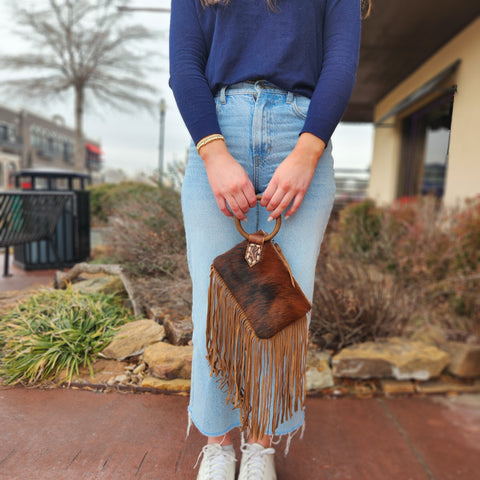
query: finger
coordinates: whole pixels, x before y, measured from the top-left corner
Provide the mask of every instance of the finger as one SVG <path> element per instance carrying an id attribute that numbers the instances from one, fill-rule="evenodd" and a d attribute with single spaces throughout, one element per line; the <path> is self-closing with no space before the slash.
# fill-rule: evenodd
<path id="1" fill-rule="evenodd" d="M 250 202 L 246 195 L 246 194 L 243 189 L 237 192 L 232 192 L 231 195 L 232 199 L 234 199 L 240 210 L 245 214 L 249 211 L 251 207 Z M 256 204 L 256 198 L 255 193 L 253 196 L 255 202 L 253 206 Z M 246 184 L 244 188 L 248 188 Z M 253 190 L 253 186 L 252 184 L 252 188 Z M 253 192 L 254 193 L 254 189 Z"/>
<path id="2" fill-rule="evenodd" d="M 240 207 L 238 203 L 236 198 L 231 195 L 226 198 L 226 199 L 230 208 L 234 215 L 240 219 L 241 220 L 246 220 L 246 218 L 245 214 Z"/>
<path id="3" fill-rule="evenodd" d="M 280 187 L 278 187 L 266 207 L 267 210 L 273 212 L 280 204 L 285 196 L 285 195 L 289 193 L 288 191 L 283 189 Z"/>
<path id="4" fill-rule="evenodd" d="M 267 187 L 262 195 L 261 205 L 262 207 L 266 207 L 275 193 L 277 188 L 277 184 L 273 178 L 269 183 Z"/>
<path id="5" fill-rule="evenodd" d="M 243 191 L 242 191 L 235 195 L 235 199 L 238 206 L 243 213 L 247 213 L 249 211 L 250 207 L 249 203 Z"/>
<path id="6" fill-rule="evenodd" d="M 295 197 L 291 208 L 287 211 L 285 215 L 285 219 L 286 219 L 295 213 L 298 209 L 303 201 L 304 195 L 303 193 L 298 193 Z"/>
<path id="7" fill-rule="evenodd" d="M 250 179 L 247 185 L 244 190 L 244 194 L 246 198 L 250 208 L 252 208 L 257 205 L 257 200 L 256 196 L 255 189 Z"/>
<path id="8" fill-rule="evenodd" d="M 255 206 L 257 202 L 256 197 L 256 195 L 254 195 L 254 201 L 252 202 L 245 192 L 242 192 L 243 196 L 243 198 L 246 204 L 246 208 L 242 208 L 242 211 L 246 214 L 247 214 L 249 210 Z"/>
<path id="9" fill-rule="evenodd" d="M 287 192 L 282 199 L 279 204 L 277 208 L 270 214 L 269 218 L 274 219 L 281 215 L 281 214 L 288 206 L 291 202 L 294 196 L 295 195 L 291 192 Z"/>
<path id="10" fill-rule="evenodd" d="M 219 208 L 225 216 L 232 217 L 233 215 L 231 211 L 227 208 L 227 205 L 225 200 L 223 197 L 217 196 L 219 197 L 215 197 Z"/>

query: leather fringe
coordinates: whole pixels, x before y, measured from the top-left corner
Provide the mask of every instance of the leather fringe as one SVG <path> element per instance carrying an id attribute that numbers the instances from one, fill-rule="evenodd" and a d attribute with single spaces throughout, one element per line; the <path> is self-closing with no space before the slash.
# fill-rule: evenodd
<path id="1" fill-rule="evenodd" d="M 211 367 L 211 375 L 219 376 L 220 388 L 227 391 L 227 402 L 240 409 L 241 431 L 248 430 L 253 438 L 262 438 L 266 433 L 274 435 L 277 427 L 292 416 L 294 411 L 304 408 L 306 385 L 306 362 L 308 342 L 308 320 L 305 316 L 289 325 L 272 337 L 267 339 L 258 338 L 249 323 L 244 312 L 233 296 L 216 269 L 212 265 L 211 269 L 206 332 L 207 340 L 207 358 Z"/>

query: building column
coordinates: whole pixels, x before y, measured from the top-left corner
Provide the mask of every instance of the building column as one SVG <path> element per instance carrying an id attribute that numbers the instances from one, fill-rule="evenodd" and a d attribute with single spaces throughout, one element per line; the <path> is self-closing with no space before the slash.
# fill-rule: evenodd
<path id="1" fill-rule="evenodd" d="M 367 192 L 367 196 L 373 199 L 379 204 L 387 204 L 393 202 L 397 197 L 399 169 L 401 150 L 401 133 L 400 122 L 396 122 L 394 125 L 376 126 L 374 132 L 374 146 L 369 185 Z"/>

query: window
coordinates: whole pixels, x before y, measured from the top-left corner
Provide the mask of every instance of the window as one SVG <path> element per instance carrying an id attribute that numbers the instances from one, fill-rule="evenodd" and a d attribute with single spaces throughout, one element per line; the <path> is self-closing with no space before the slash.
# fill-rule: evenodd
<path id="1" fill-rule="evenodd" d="M 3 124 L 1 125 L 0 126 L 0 141 L 7 141 L 8 139 L 8 129 L 7 125 Z"/>
<path id="2" fill-rule="evenodd" d="M 10 161 L 7 165 L 6 171 L 7 187 L 8 188 L 13 187 L 15 182 L 14 174 L 16 171 L 16 167 L 15 163 L 11 162 Z"/>
<path id="3" fill-rule="evenodd" d="M 55 144 L 54 139 L 53 137 L 49 137 L 47 141 L 48 148 L 47 149 L 50 154 L 54 154 L 55 150 Z"/>
<path id="4" fill-rule="evenodd" d="M 7 144 L 11 144 L 7 146 L 11 147 L 10 148 L 16 144 L 17 143 L 17 139 L 16 130 L 14 125 L 9 123 L 2 123 L 4 124 L 0 124 L 0 143 L 1 141 L 4 145 Z"/>
<path id="5" fill-rule="evenodd" d="M 72 163 L 73 161 L 73 144 L 69 141 L 64 141 L 63 146 L 63 159 L 65 162 Z"/>
<path id="6" fill-rule="evenodd" d="M 31 131 L 30 138 L 31 145 L 35 148 L 41 148 L 41 137 L 39 133 L 36 129 L 32 129 Z"/>
<path id="7" fill-rule="evenodd" d="M 402 159 L 399 178 L 398 196 L 409 196 L 431 194 L 441 198 L 444 193 L 445 178 L 448 165 L 448 155 L 453 104 L 453 93 L 448 93 L 404 119 L 403 123 L 402 146 Z"/>
<path id="8" fill-rule="evenodd" d="M 8 128 L 8 138 L 10 142 L 15 143 L 16 143 L 17 138 L 16 135 L 16 130 L 14 126 L 12 125 L 11 124 Z"/>

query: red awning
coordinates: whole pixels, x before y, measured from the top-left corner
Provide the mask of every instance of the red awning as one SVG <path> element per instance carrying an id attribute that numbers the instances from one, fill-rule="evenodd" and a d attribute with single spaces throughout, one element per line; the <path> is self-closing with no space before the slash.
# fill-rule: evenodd
<path id="1" fill-rule="evenodd" d="M 88 143 L 87 142 L 86 147 L 90 152 L 100 155 L 103 153 L 101 149 L 98 146 Z"/>

